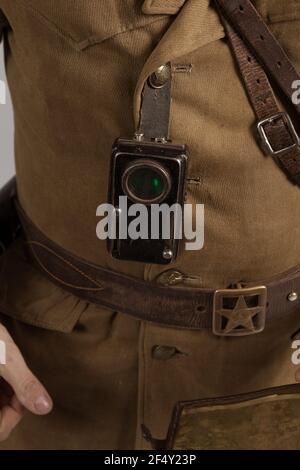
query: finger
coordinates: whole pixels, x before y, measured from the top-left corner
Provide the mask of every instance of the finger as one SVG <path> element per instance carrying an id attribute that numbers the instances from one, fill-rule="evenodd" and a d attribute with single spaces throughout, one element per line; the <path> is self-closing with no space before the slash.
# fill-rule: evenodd
<path id="1" fill-rule="evenodd" d="M 1 409 L 0 414 L 0 441 L 6 440 L 14 428 L 18 425 L 22 418 L 23 414 L 23 408 L 19 403 L 18 409 L 8 405 Z"/>
<path id="2" fill-rule="evenodd" d="M 0 338 L 4 340 L 6 345 L 6 365 L 0 365 L 0 375 L 11 385 L 21 404 L 25 406 L 30 411 L 34 413 L 43 415 L 49 413 L 53 406 L 51 398 L 41 383 L 28 368 L 18 348 L 4 327 L 0 324 Z"/>
<path id="3" fill-rule="evenodd" d="M 9 405 L 11 402 L 13 395 L 14 397 L 14 392 L 10 385 L 1 377 L 0 378 L 0 409 L 1 409 L 5 406 Z"/>
<path id="4" fill-rule="evenodd" d="M 24 407 L 19 400 L 16 395 L 14 395 L 11 400 L 10 406 L 18 413 L 23 416 L 25 409 Z"/>
<path id="5" fill-rule="evenodd" d="M 295 377 L 297 382 L 300 382 L 300 370 L 299 368 L 296 372 Z"/>

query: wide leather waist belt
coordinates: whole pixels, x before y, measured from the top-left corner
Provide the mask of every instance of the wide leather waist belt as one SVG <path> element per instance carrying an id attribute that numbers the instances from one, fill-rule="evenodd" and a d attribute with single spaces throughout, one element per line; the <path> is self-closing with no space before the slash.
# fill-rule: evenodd
<path id="1" fill-rule="evenodd" d="M 54 283 L 78 297 L 92 303 L 101 305 L 141 320 L 177 327 L 192 329 L 211 328 L 216 335 L 225 336 L 243 336 L 261 332 L 267 323 L 282 316 L 300 311 L 300 265 L 285 273 L 256 283 L 250 282 L 241 282 L 236 288 L 219 290 L 181 287 L 165 287 L 153 282 L 148 282 L 100 267 L 82 259 L 65 250 L 49 239 L 37 228 L 17 204 L 21 224 L 24 230 L 30 255 L 37 267 Z"/>

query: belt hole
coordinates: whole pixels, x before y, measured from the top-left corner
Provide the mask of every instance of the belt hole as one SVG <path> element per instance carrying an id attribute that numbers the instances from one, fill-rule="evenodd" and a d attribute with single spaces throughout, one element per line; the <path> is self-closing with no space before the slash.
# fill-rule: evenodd
<path id="1" fill-rule="evenodd" d="M 198 305 L 196 308 L 197 312 L 200 313 L 205 313 L 206 311 L 206 307 L 202 305 Z"/>
<path id="2" fill-rule="evenodd" d="M 240 12 L 244 12 L 244 7 L 241 5 L 239 5 L 239 8 Z"/>
<path id="3" fill-rule="evenodd" d="M 264 40 L 265 39 L 263 35 L 260 35 L 260 38 L 263 42 Z"/>
<path id="4" fill-rule="evenodd" d="M 283 62 L 279 61 L 278 60 L 277 65 L 280 69 L 282 65 L 282 63 Z"/>

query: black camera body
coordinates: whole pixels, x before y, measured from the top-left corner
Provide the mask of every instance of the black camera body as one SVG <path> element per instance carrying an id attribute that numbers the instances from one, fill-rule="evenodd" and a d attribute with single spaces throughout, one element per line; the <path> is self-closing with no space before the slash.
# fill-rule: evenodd
<path id="1" fill-rule="evenodd" d="M 166 240 L 163 225 L 167 220 L 161 220 L 159 231 L 153 239 L 153 218 L 152 207 L 164 205 L 171 207 L 175 204 L 183 209 L 185 193 L 185 180 L 188 158 L 188 153 L 185 145 L 177 145 L 163 139 L 145 140 L 141 137 L 133 140 L 118 139 L 113 146 L 110 175 L 109 198 L 109 203 L 115 207 L 116 223 L 115 229 L 116 237 L 108 240 L 108 248 L 113 257 L 122 260 L 128 260 L 146 263 L 167 265 L 174 261 L 178 254 L 180 240 L 174 236 L 174 224 L 179 222 L 172 212 L 170 219 L 170 235 Z M 120 223 L 124 224 L 124 208 L 119 208 L 121 196 L 127 196 L 128 211 L 133 204 L 142 204 L 145 208 L 148 220 L 147 231 L 149 237 L 132 238 L 124 236 L 124 227 L 120 230 Z M 135 217 L 127 214 L 127 222 L 128 228 Z"/>

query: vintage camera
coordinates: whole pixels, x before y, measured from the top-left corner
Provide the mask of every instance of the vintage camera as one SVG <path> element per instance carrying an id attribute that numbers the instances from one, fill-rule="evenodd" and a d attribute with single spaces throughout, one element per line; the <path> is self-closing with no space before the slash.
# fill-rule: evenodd
<path id="1" fill-rule="evenodd" d="M 174 225 L 179 223 L 178 218 L 182 215 L 170 212 L 170 221 L 165 220 L 161 213 L 159 227 L 154 238 L 153 216 L 152 207 L 164 205 L 170 207 L 179 205 L 183 213 L 183 207 L 185 191 L 185 179 L 188 157 L 186 145 L 177 145 L 163 139 L 144 140 L 141 135 L 132 140 L 126 140 L 120 139 L 115 142 L 112 153 L 109 201 L 115 208 L 116 222 L 115 230 L 116 238 L 109 240 L 108 247 L 113 257 L 119 259 L 166 265 L 174 261 L 177 257 L 180 240 L 175 236 Z M 147 231 L 147 237 L 130 238 L 130 233 L 125 234 L 124 227 L 125 216 L 128 230 L 135 217 L 130 214 L 130 209 L 133 204 L 143 205 L 144 215 L 147 214 L 147 228 L 143 227 L 143 235 Z M 123 195 L 127 197 L 128 209 L 125 215 L 126 208 L 120 206 L 120 199 Z M 164 227 L 165 223 L 170 223 L 170 233 L 166 239 Z"/>

